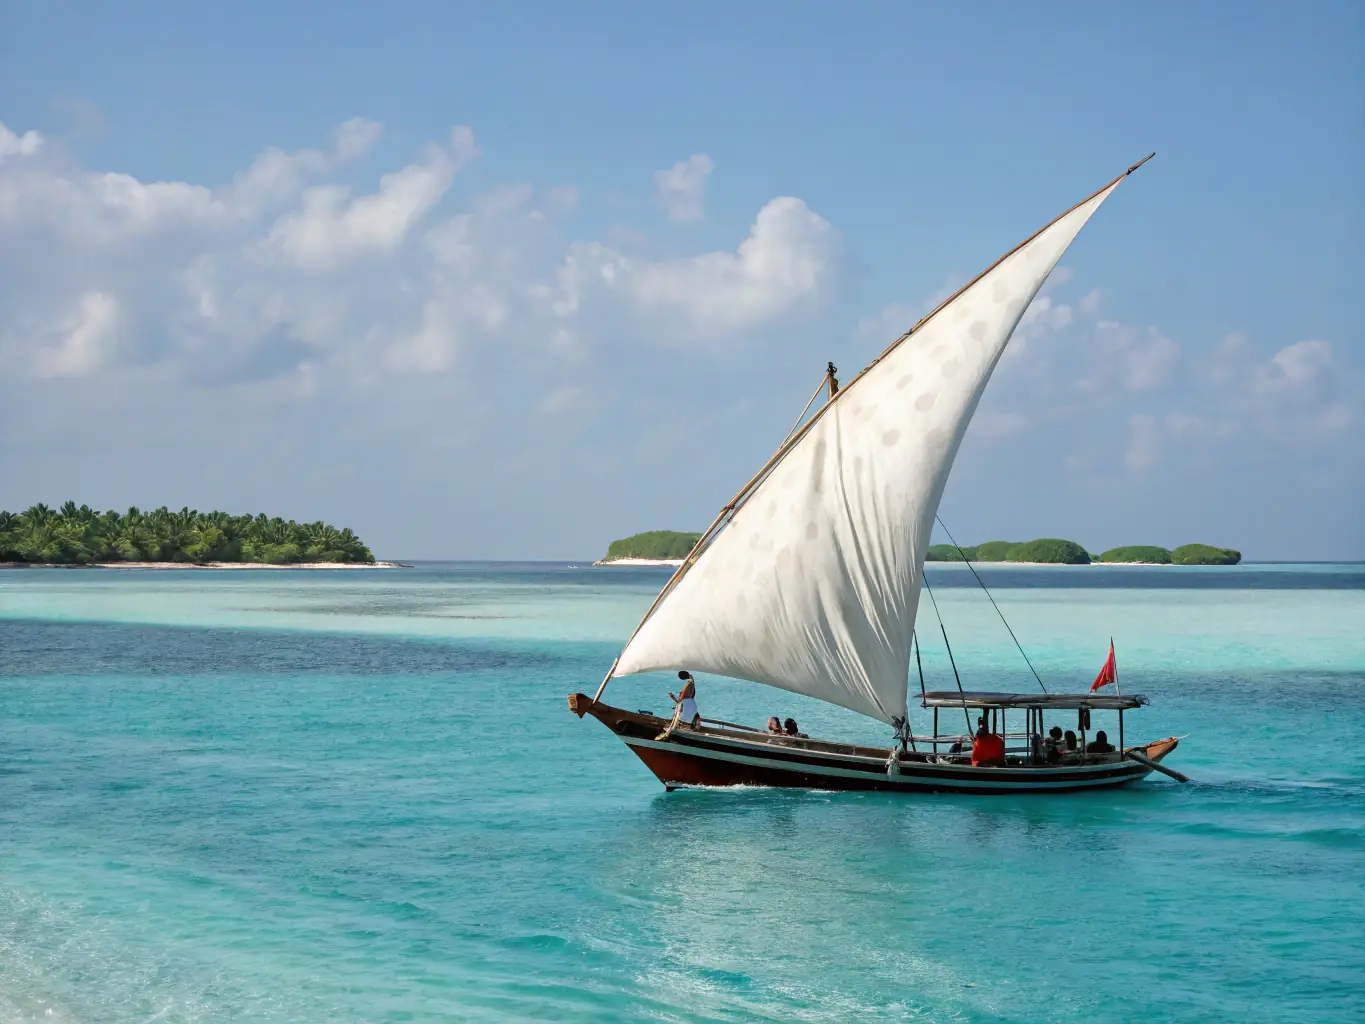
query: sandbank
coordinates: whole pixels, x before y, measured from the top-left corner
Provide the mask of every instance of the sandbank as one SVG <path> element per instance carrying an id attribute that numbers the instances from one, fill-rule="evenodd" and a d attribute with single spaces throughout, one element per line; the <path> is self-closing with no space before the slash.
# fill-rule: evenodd
<path id="1" fill-rule="evenodd" d="M 593 566 L 621 566 L 674 567 L 682 565 L 684 559 L 655 559 L 625 557 L 615 559 L 594 561 Z"/>

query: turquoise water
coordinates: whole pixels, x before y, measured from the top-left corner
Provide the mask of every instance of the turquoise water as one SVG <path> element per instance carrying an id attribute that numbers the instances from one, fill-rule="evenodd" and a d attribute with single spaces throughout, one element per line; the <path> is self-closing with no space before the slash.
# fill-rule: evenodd
<path id="1" fill-rule="evenodd" d="M 999 601 L 1050 687 L 1088 684 L 1114 636 L 1123 688 L 1153 698 L 1128 720 L 1128 739 L 1187 736 L 1170 762 L 1196 780 L 1067 797 L 916 797 L 747 790 L 667 793 L 601 725 L 568 714 L 565 693 L 593 689 L 665 572 L 541 565 L 432 565 L 409 571 L 271 572 L 0 571 L 0 1021 L 1020 1021 L 1106 1019 L 1345 1021 L 1365 1016 L 1365 566 L 986 571 Z M 966 686 L 1022 689 L 1035 685 L 989 605 L 960 566 L 930 571 Z M 702 678 L 703 712 L 748 722 L 793 713 L 808 732 L 885 740 L 883 727 L 775 690 Z M 666 711 L 665 677 L 615 680 L 607 697 L 626 706 Z M 930 688 L 951 687 L 951 671 L 926 602 L 924 665 Z"/>

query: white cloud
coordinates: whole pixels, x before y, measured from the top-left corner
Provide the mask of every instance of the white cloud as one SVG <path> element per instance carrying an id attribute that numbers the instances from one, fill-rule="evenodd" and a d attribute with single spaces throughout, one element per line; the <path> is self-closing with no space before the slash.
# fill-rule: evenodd
<path id="1" fill-rule="evenodd" d="M 1153 468 L 1168 449 L 1187 456 L 1195 452 L 1217 450 L 1230 445 L 1254 446 L 1258 458 L 1264 458 L 1268 442 L 1300 454 L 1334 441 L 1358 423 L 1358 414 L 1351 401 L 1349 380 L 1337 380 L 1333 371 L 1339 368 L 1330 344 L 1321 340 L 1305 340 L 1285 346 L 1262 360 L 1247 336 L 1237 333 L 1225 337 L 1209 360 L 1183 390 L 1168 389 L 1163 412 L 1143 411 L 1129 419 L 1125 463 L 1130 472 L 1143 473 Z M 1150 403 L 1155 396 L 1146 393 L 1144 401 Z"/>
<path id="2" fill-rule="evenodd" d="M 1280 349 L 1268 363 L 1256 368 L 1251 380 L 1251 387 L 1254 393 L 1263 394 L 1303 393 L 1315 388 L 1334 363 L 1332 346 L 1324 340 L 1303 340 Z"/>
<path id="3" fill-rule="evenodd" d="M 917 303 L 894 303 L 884 307 L 874 314 L 860 318 L 855 329 L 855 337 L 861 345 L 875 347 L 879 351 L 913 328 L 916 324 L 962 288 L 967 279 L 954 275 L 928 297 Z"/>
<path id="4" fill-rule="evenodd" d="M 1115 355 L 1121 368 L 1122 386 L 1131 391 L 1148 391 L 1162 387 L 1169 381 L 1171 372 L 1180 358 L 1180 346 L 1155 327 L 1150 326 L 1143 331 L 1120 327 L 1112 330 L 1118 336 Z"/>
<path id="5" fill-rule="evenodd" d="M 1062 297 L 1054 278 L 1028 308 L 982 402 L 969 436 L 975 443 L 1008 448 L 1020 435 L 1051 431 L 1077 449 L 1063 461 L 1066 471 L 1110 476 L 1116 463 L 1132 475 L 1147 474 L 1163 464 L 1220 457 L 1240 448 L 1249 454 L 1270 442 L 1282 451 L 1305 454 L 1355 431 L 1361 421 L 1354 369 L 1344 364 L 1330 343 L 1319 338 L 1295 342 L 1265 356 L 1243 335 L 1229 335 L 1213 350 L 1188 349 L 1159 326 L 1129 324 L 1105 315 L 1103 293 L 1094 288 L 1077 300 Z M 857 333 L 893 337 L 941 299 L 941 295 L 918 305 L 893 305 L 860 322 Z"/>
<path id="6" fill-rule="evenodd" d="M 43 145 L 44 139 L 39 133 L 33 130 L 26 131 L 21 137 L 2 123 L 0 123 L 0 161 L 10 156 L 28 157 L 37 154 Z"/>
<path id="7" fill-rule="evenodd" d="M 265 212 L 295 197 L 304 183 L 311 178 L 359 158 L 369 151 L 382 132 L 382 125 L 362 118 L 351 118 L 333 130 L 334 148 L 330 154 L 314 149 L 303 149 L 289 154 L 273 147 L 266 150 L 222 194 L 223 200 L 237 216 L 251 216 Z"/>
<path id="8" fill-rule="evenodd" d="M 117 318 L 117 304 L 112 296 L 99 292 L 91 292 L 82 296 L 75 311 L 65 318 L 55 329 L 56 341 L 43 346 L 37 351 L 34 362 L 34 374 L 39 377 L 84 376 L 99 368 L 105 361 Z"/>
<path id="9" fill-rule="evenodd" d="M 654 178 L 659 200 L 671 220 L 683 222 L 698 220 L 702 217 L 706 182 L 715 165 L 710 157 L 704 154 L 695 154 L 687 159 L 679 162 L 667 169 L 655 171 Z"/>
<path id="10" fill-rule="evenodd" d="M 15 242 L 0 249 L 0 378 L 52 377 L 159 367 L 195 385 L 292 381 L 280 394 L 313 394 L 372 386 L 384 376 L 487 372 L 489 359 L 525 359 L 534 373 L 584 361 L 618 341 L 725 337 L 783 322 L 830 293 L 842 265 L 838 232 L 796 198 L 780 198 L 764 206 L 736 249 L 660 259 L 647 256 L 651 241 L 628 230 L 612 232 L 613 243 L 567 240 L 559 224 L 579 203 L 574 187 L 513 184 L 491 188 L 456 210 L 447 210 L 452 179 L 478 151 L 467 127 L 367 188 L 337 183 L 331 173 L 370 150 L 382 130 L 376 123 L 355 119 L 336 127 L 330 148 L 266 149 L 221 187 L 185 181 L 149 181 L 81 166 L 65 151 L 47 151 L 35 132 L 23 137 L 4 127 L 0 139 L 13 158 L 0 162 L 0 232 Z"/>
<path id="11" fill-rule="evenodd" d="M 760 210 L 746 238 L 734 252 L 712 252 L 684 259 L 652 261 L 631 257 L 600 243 L 573 245 L 559 273 L 560 293 L 554 308 L 564 317 L 578 312 L 589 292 L 615 293 L 625 297 L 641 312 L 663 318 L 654 329 L 663 334 L 682 326 L 689 337 L 717 338 L 773 321 L 825 295 L 839 274 L 842 253 L 840 237 L 830 224 L 795 197 L 773 199 Z"/>
<path id="12" fill-rule="evenodd" d="M 366 154 L 382 134 L 382 127 L 379 123 L 360 117 L 355 117 L 344 122 L 335 129 L 334 134 L 336 160 L 344 162 L 354 160 Z"/>
<path id="13" fill-rule="evenodd" d="M 1263 360 L 1248 336 L 1237 333 L 1224 337 L 1204 371 L 1221 399 L 1240 419 L 1264 436 L 1314 443 L 1341 434 L 1356 422 L 1355 400 L 1358 393 L 1352 390 L 1353 373 L 1339 364 L 1331 343 L 1320 339 L 1302 340 L 1283 347 Z"/>
<path id="14" fill-rule="evenodd" d="M 332 185 L 312 187 L 303 193 L 301 209 L 281 217 L 272 228 L 265 246 L 291 264 L 307 271 L 329 271 L 370 254 L 392 255 L 423 215 L 443 197 L 460 167 L 476 153 L 469 129 L 456 128 L 450 150 L 432 146 L 425 161 L 382 176 L 377 193 L 352 199 L 348 187 Z M 354 151 L 354 139 L 345 143 L 347 150 Z M 359 129 L 351 129 L 345 138 L 356 135 Z"/>
<path id="15" fill-rule="evenodd" d="M 1055 334 L 1065 329 L 1073 321 L 1073 310 L 1069 304 L 1057 302 L 1049 293 L 1036 296 L 1024 313 L 1006 352 L 1010 359 L 1018 359 L 1023 355 L 1033 341 Z"/>

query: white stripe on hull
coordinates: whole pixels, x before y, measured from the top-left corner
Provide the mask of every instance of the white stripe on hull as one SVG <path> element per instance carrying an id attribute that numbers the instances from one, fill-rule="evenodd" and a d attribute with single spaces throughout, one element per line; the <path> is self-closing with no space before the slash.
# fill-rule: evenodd
<path id="1" fill-rule="evenodd" d="M 1085 788 L 1118 785 L 1144 778 L 1151 770 L 1135 764 L 1131 773 L 1088 779 L 1084 775 L 1113 771 L 1120 763 L 1068 768 L 1028 768 L 1030 775 L 1037 773 L 1039 781 L 1019 781 L 984 777 L 979 780 L 947 777 L 947 773 L 972 769 L 964 765 L 939 766 L 920 762 L 901 763 L 901 775 L 875 774 L 867 772 L 711 750 L 695 746 L 630 737 L 622 737 L 627 745 L 668 751 L 676 754 L 803 774 L 811 774 L 906 786 L 910 788 L 1011 789 L 1023 791 L 1066 788 Z M 1010 769 L 977 768 L 985 774 Z M 876 763 L 870 759 L 856 757 L 862 763 Z M 942 772 L 945 777 L 936 779 L 931 776 Z M 848 755 L 833 755 L 854 758 Z"/>

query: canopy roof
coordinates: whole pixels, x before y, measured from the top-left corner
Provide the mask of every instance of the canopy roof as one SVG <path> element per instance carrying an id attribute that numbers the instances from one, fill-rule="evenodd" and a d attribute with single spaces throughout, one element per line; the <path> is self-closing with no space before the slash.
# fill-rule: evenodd
<path id="1" fill-rule="evenodd" d="M 1039 707 L 1057 709 L 1074 709 L 1115 710 L 1136 708 L 1149 703 L 1147 697 L 1139 695 L 1098 694 L 1094 693 L 1068 694 L 1016 693 L 973 691 L 942 691 L 923 694 L 923 707 L 976 708 L 980 709 L 1017 707 L 1024 708 Z"/>

